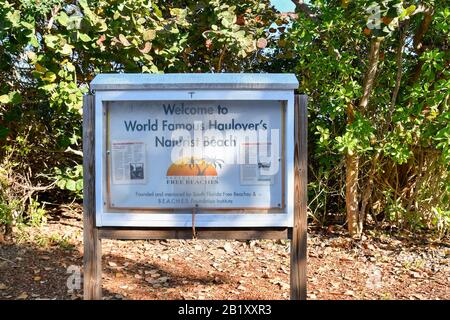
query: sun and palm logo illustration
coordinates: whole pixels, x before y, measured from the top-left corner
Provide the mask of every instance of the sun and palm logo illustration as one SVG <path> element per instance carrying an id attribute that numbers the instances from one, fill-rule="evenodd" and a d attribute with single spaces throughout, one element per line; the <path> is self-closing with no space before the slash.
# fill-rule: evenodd
<path id="1" fill-rule="evenodd" d="M 217 168 L 222 168 L 224 161 L 220 159 L 213 158 L 207 157 L 200 158 L 194 157 L 185 157 L 171 164 L 167 171 L 166 176 L 217 176 Z"/>

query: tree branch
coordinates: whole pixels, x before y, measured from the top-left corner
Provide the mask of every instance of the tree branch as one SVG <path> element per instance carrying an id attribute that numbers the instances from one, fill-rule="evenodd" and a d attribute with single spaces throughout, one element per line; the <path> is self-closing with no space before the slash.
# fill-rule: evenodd
<path id="1" fill-rule="evenodd" d="M 413 38 L 413 48 L 419 57 L 425 50 L 422 42 L 424 36 L 430 27 L 433 16 L 434 10 L 433 8 L 426 8 L 418 13 L 424 13 L 424 17 L 422 21 Z M 420 60 L 413 69 L 412 76 L 409 77 L 408 83 L 411 84 L 415 83 L 419 78 L 421 73 L 424 62 Z"/>
<path id="2" fill-rule="evenodd" d="M 371 46 L 369 56 L 369 62 L 367 71 L 365 77 L 363 87 L 363 95 L 359 103 L 359 112 L 363 112 L 366 107 L 368 106 L 369 102 L 370 95 L 371 95 L 377 71 L 379 59 L 379 54 L 380 46 L 383 38 L 373 38 L 371 42 Z"/>
<path id="3" fill-rule="evenodd" d="M 60 9 L 60 5 L 55 5 L 51 10 L 51 16 L 49 20 L 47 25 L 47 29 L 50 30 L 52 28 L 54 21 L 54 19 L 58 13 Z"/>
<path id="4" fill-rule="evenodd" d="M 413 40 L 413 44 L 414 48 L 418 54 L 419 54 L 424 51 L 423 47 L 422 42 L 424 36 L 428 30 L 431 24 L 433 16 L 433 9 L 430 8 L 429 10 L 423 11 L 424 15 L 424 17 L 415 35 Z"/>
<path id="5" fill-rule="evenodd" d="M 227 46 L 225 44 L 220 55 L 218 63 L 216 72 L 219 72 L 220 74 L 222 67 L 223 60 L 226 50 L 227 50 Z"/>
<path id="6" fill-rule="evenodd" d="M 397 67 L 397 71 L 396 82 L 391 101 L 391 106 L 390 115 L 392 115 L 400 88 L 402 76 L 403 74 L 403 53 L 405 45 L 406 40 L 406 36 L 408 25 L 408 24 L 403 25 L 405 26 L 400 27 L 399 31 L 400 33 L 399 45 L 397 51 L 396 61 Z"/>
<path id="7" fill-rule="evenodd" d="M 305 4 L 303 0 L 292 0 L 296 7 L 296 11 L 303 12 L 307 17 L 315 22 L 319 22 L 319 18 L 307 4 Z"/>

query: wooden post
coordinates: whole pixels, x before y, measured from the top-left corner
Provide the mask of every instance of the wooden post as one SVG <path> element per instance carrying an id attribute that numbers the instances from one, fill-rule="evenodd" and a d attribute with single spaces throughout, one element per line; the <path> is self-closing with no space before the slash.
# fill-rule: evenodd
<path id="1" fill-rule="evenodd" d="M 306 300 L 307 294 L 307 275 L 306 271 L 307 267 L 307 95 L 296 95 L 294 107 L 295 138 L 294 161 L 294 225 L 292 233 L 291 250 L 291 270 L 290 274 L 291 300 Z"/>
<path id="2" fill-rule="evenodd" d="M 85 95 L 83 101 L 83 181 L 84 185 L 83 196 L 83 212 L 84 256 L 83 260 L 84 268 L 84 279 L 83 283 L 85 300 L 97 300 L 101 299 L 101 279 L 102 275 L 101 260 L 101 241 L 98 234 L 98 228 L 96 227 L 95 216 L 95 150 L 94 146 L 95 136 L 95 104 L 93 95 Z"/>

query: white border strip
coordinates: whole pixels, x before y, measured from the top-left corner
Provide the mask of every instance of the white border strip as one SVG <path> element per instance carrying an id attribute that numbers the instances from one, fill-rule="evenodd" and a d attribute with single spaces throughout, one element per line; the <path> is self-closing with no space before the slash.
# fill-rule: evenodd
<path id="1" fill-rule="evenodd" d="M 103 134 L 106 124 L 104 118 L 104 102 L 113 101 L 178 100 L 274 100 L 288 101 L 285 116 L 285 185 L 285 213 L 267 213 L 263 214 L 251 213 L 237 213 L 211 214 L 202 209 L 196 216 L 196 227 L 293 227 L 294 197 L 294 95 L 293 91 L 281 90 L 272 90 L 268 91 L 254 90 L 185 90 L 141 91 L 129 90 L 127 91 L 98 91 L 95 96 L 95 160 L 96 178 L 95 182 L 96 196 L 96 220 L 97 226 L 149 227 L 191 227 L 192 218 L 190 213 L 118 213 L 104 212 L 104 201 L 103 197 L 106 186 L 103 150 L 106 150 L 105 141 Z"/>

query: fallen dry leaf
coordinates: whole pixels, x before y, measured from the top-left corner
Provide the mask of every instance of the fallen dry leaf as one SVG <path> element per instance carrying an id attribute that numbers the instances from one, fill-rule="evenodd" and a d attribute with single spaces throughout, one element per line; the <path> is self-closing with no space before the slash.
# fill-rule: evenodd
<path id="1" fill-rule="evenodd" d="M 227 253 L 231 253 L 235 251 L 234 250 L 230 243 L 228 241 L 223 247 L 223 248 Z"/>
<path id="2" fill-rule="evenodd" d="M 22 292 L 18 297 L 15 298 L 18 300 L 24 300 L 28 298 L 28 294 L 26 292 Z"/>
<path id="3" fill-rule="evenodd" d="M 168 261 L 169 259 L 169 255 L 165 254 L 163 254 L 159 256 L 161 260 Z"/>
<path id="4" fill-rule="evenodd" d="M 354 297 L 355 295 L 354 291 L 352 290 L 348 290 L 343 294 L 345 295 Z"/>

